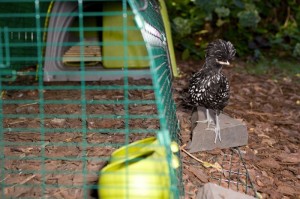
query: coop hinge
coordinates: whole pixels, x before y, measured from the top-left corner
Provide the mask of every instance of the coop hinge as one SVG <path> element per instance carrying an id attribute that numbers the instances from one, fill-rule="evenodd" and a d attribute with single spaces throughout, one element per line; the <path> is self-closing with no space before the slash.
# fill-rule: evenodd
<path id="1" fill-rule="evenodd" d="M 10 69 L 10 58 L 9 31 L 7 27 L 3 27 L 1 28 L 0 29 L 0 80 L 3 81 L 15 81 L 17 74 L 16 70 Z"/>
<path id="2" fill-rule="evenodd" d="M 6 27 L 2 28 L 0 28 L 0 68 L 6 68 L 10 67 L 10 59 L 9 42 L 9 37 L 8 28 Z"/>

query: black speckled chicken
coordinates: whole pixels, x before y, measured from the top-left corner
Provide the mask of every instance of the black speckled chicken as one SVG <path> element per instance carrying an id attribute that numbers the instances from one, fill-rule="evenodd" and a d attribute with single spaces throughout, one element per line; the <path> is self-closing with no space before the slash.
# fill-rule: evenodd
<path id="1" fill-rule="evenodd" d="M 218 137 L 221 142 L 219 119 L 220 113 L 228 103 L 230 95 L 229 93 L 230 89 L 229 83 L 225 75 L 221 72 L 223 65 L 230 65 L 229 60 L 230 61 L 234 58 L 236 51 L 234 47 L 231 42 L 219 39 L 210 43 L 209 43 L 206 49 L 205 63 L 200 71 L 194 74 L 191 78 L 188 92 L 190 97 L 190 100 L 194 106 L 201 106 L 206 108 L 206 121 L 197 121 L 208 123 L 207 130 L 213 130 L 215 133 L 215 144 Z M 209 109 L 212 109 L 215 113 L 215 128 L 210 128 L 212 121 L 209 113 Z"/>

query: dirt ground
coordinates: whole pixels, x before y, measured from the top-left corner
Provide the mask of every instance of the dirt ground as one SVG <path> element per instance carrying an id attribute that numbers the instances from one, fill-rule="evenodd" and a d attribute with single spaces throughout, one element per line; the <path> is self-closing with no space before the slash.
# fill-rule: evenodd
<path id="1" fill-rule="evenodd" d="M 195 62 L 179 62 L 178 66 L 182 72 L 182 76 L 174 80 L 173 87 L 175 100 L 177 107 L 177 115 L 180 123 L 181 151 L 183 165 L 183 177 L 186 199 L 195 198 L 198 188 L 206 182 L 214 182 L 250 195 L 256 195 L 253 186 L 237 186 L 250 183 L 250 179 L 243 175 L 248 171 L 251 180 L 258 193 L 257 197 L 280 199 L 285 198 L 300 198 L 300 154 L 299 150 L 300 134 L 300 88 L 299 77 L 283 77 L 275 81 L 268 75 L 263 76 L 251 75 L 244 72 L 237 72 L 236 68 L 243 68 L 245 63 L 235 62 L 234 68 L 226 68 L 225 71 L 231 84 L 231 96 L 229 105 L 223 111 L 230 116 L 241 120 L 246 124 L 249 134 L 249 145 L 240 148 L 241 155 L 245 161 L 245 166 L 236 155 L 237 151 L 228 149 L 194 153 L 192 157 L 187 154 L 184 147 L 191 139 L 191 119 L 192 111 L 183 107 L 182 100 L 182 92 L 187 86 L 190 75 L 199 69 L 202 64 Z M 97 180 L 99 169 L 104 166 L 111 152 L 123 144 L 125 134 L 116 132 L 95 133 L 94 129 L 103 128 L 124 129 L 124 118 L 109 118 L 103 119 L 91 118 L 87 120 L 87 133 L 83 134 L 72 130 L 72 128 L 81 128 L 83 121 L 79 118 L 70 117 L 66 119 L 58 118 L 45 119 L 45 128 L 50 129 L 71 129 L 60 132 L 47 132 L 43 133 L 32 131 L 9 132 L 4 134 L 3 140 L 14 144 L 4 148 L 4 154 L 15 157 L 5 161 L 5 168 L 19 171 L 5 176 L 5 183 L 12 185 L 5 188 L 5 194 L 14 197 L 38 197 L 42 195 L 54 198 L 81 198 L 84 194 L 81 188 L 81 183 L 85 183 L 93 189 Z M 44 114 L 65 115 L 80 114 L 83 108 L 78 104 L 45 104 Z M 29 121 L 21 117 L 17 118 L 4 119 L 4 128 L 20 128 L 34 129 L 40 126 L 41 118 L 33 118 Z M 3 114 L 38 114 L 40 110 L 38 103 L 23 105 L 10 104 L 4 106 Z M 94 104 L 86 106 L 87 113 L 96 114 L 115 114 L 124 111 L 124 105 Z M 80 99 L 80 91 L 72 90 L 68 91 L 54 90 L 45 90 L 44 97 L 48 100 L 69 100 Z M 104 91 L 91 90 L 86 92 L 87 100 L 116 99 L 123 99 L 124 94 L 122 90 L 113 93 Z M 7 99 L 15 99 L 30 100 L 39 98 L 39 93 L 31 90 L 9 91 L 2 98 Z M 130 128 L 143 129 L 159 129 L 159 122 L 154 119 L 133 119 L 130 124 Z M 139 114 L 156 114 L 155 106 L 151 105 L 131 105 L 129 109 L 130 113 Z M 150 100 L 154 99 L 154 92 L 140 91 L 129 92 L 130 99 L 143 99 Z M 138 140 L 149 136 L 149 133 L 138 132 L 130 136 L 130 141 Z M 79 156 L 92 158 L 85 165 L 80 161 L 73 161 Z M 25 184 L 27 183 L 35 184 L 36 187 L 17 186 L 13 184 Z M 30 85 L 35 79 L 31 81 L 20 81 L 21 85 Z M 89 146 L 85 148 L 79 144 L 86 140 Z M 39 174 L 35 171 L 44 169 L 50 172 Z M 41 159 L 44 155 L 53 158 L 53 160 Z M 64 184 L 66 188 L 57 188 L 58 184 Z M 82 174 L 82 171 L 89 171 L 85 178 Z M 227 172 L 232 169 L 239 169 L 234 173 Z M 63 144 L 62 146 L 50 144 L 54 142 Z M 78 83 L 65 83 L 69 85 L 81 85 Z M 122 86 L 122 81 L 113 83 Z M 47 83 L 46 85 L 60 85 L 55 83 Z M 52 172 L 57 170 L 64 171 L 64 173 Z M 141 82 L 150 86 L 151 82 Z M 218 171 L 221 165 L 224 172 Z M 112 85 L 110 81 L 102 84 Z M 222 178 L 228 181 L 217 181 Z M 41 161 L 45 166 L 41 169 Z M 65 174 L 70 169 L 70 175 Z M 74 186 L 79 189 L 69 189 Z M 91 147 L 95 144 L 100 147 Z M 138 85 L 137 81 L 131 83 Z M 92 86 L 97 84 L 87 83 Z M 31 143 L 36 142 L 36 147 Z M 230 161 L 232 165 L 226 164 Z M 243 166 L 248 167 L 246 171 Z M 45 184 L 40 185 L 43 180 Z M 37 85 L 36 81 L 33 85 Z"/>
<path id="2" fill-rule="evenodd" d="M 242 157 L 245 161 L 248 172 L 255 188 L 258 193 L 257 197 L 277 199 L 287 198 L 300 199 L 300 130 L 300 91 L 299 74 L 292 77 L 286 77 L 282 76 L 277 79 L 272 79 L 271 70 L 269 75 L 259 76 L 237 71 L 244 71 L 245 63 L 237 61 L 234 65 L 234 68 L 225 68 L 224 72 L 230 80 L 231 88 L 231 95 L 229 105 L 225 108 L 224 113 L 234 118 L 242 120 L 247 126 L 249 137 L 248 145 L 240 148 Z M 175 80 L 173 87 L 175 100 L 177 104 L 177 112 L 181 125 L 182 144 L 188 143 L 191 138 L 191 111 L 182 106 L 182 90 L 187 87 L 188 83 L 187 78 L 201 67 L 201 63 L 193 62 L 178 62 L 179 67 L 182 72 L 182 77 Z M 198 187 L 207 182 L 212 181 L 211 174 L 215 172 L 216 168 L 207 168 L 183 152 L 182 154 L 183 166 L 183 176 L 186 193 L 186 198 L 195 198 Z M 195 157 L 213 164 L 222 164 L 220 157 L 228 154 L 228 150 L 221 150 L 218 149 L 207 152 L 200 152 L 193 154 Z M 233 180 L 234 176 L 229 177 L 224 172 L 222 177 Z M 228 183 L 221 183 L 222 186 L 227 187 Z M 253 191 L 247 194 L 253 195 Z"/>
<path id="3" fill-rule="evenodd" d="M 80 100 L 82 93 L 80 89 L 47 89 L 48 86 L 80 86 L 79 82 L 66 82 L 62 83 L 56 82 L 44 83 L 43 96 L 45 100 L 61 100 L 64 104 L 47 103 L 41 106 L 38 100 L 41 94 L 36 90 L 7 90 L 2 97 L 5 101 L 22 100 L 23 104 L 12 103 L 3 105 L 3 112 L 6 116 L 3 120 L 3 127 L 13 130 L 4 133 L 2 139 L 6 142 L 3 155 L 8 157 L 1 163 L 7 171 L 3 179 L 6 185 L 4 192 L 5 196 L 16 198 L 38 198 L 42 196 L 49 198 L 76 198 L 97 197 L 96 191 L 99 172 L 109 159 L 112 152 L 125 144 L 126 137 L 124 132 L 125 126 L 124 117 L 92 117 L 82 121 L 82 111 L 86 110 L 86 115 L 124 115 L 125 105 L 117 102 L 124 99 L 124 90 L 85 90 L 85 96 L 87 101 L 100 100 L 117 100 L 106 104 L 87 104 L 84 109 L 81 104 L 72 103 L 72 100 Z M 159 119 L 150 118 L 134 118 L 129 120 L 128 127 L 136 132 L 129 135 L 129 143 L 154 135 L 152 132 L 159 130 Z M 127 113 L 137 115 L 157 115 L 155 104 L 129 104 Z M 129 90 L 129 100 L 154 100 L 154 90 Z M 102 86 L 123 85 L 123 80 L 118 81 L 86 82 L 87 86 Z M 38 85 L 34 78 L 22 77 L 12 84 L 25 86 L 27 85 L 34 86 Z M 129 80 L 130 85 L 151 85 L 151 80 Z M 82 131 L 83 123 L 87 126 L 86 133 Z M 45 118 L 39 118 L 42 110 Z M 43 121 L 44 130 L 39 130 Z M 28 115 L 32 117 L 28 119 L 23 116 Z M 33 101 L 26 103 L 26 100 L 34 100 Z M 102 128 L 101 134 L 97 131 Z M 83 190 L 82 184 L 86 186 Z"/>

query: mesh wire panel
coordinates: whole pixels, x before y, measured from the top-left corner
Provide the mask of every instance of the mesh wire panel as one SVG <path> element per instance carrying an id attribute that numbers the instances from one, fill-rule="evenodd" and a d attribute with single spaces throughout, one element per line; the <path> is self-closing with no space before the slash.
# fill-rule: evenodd
<path id="1" fill-rule="evenodd" d="M 0 198 L 88 198 L 97 197 L 97 190 L 105 185 L 98 185 L 99 171 L 108 164 L 112 164 L 110 156 L 113 151 L 132 142 L 153 136 L 158 140 L 151 154 L 161 154 L 155 160 L 158 165 L 162 162 L 167 161 L 167 168 L 160 173 L 147 173 L 152 179 L 165 179 L 163 186 L 148 186 L 152 190 L 151 194 L 160 194 L 165 198 L 178 198 L 182 192 L 180 169 L 174 169 L 172 165 L 173 154 L 170 148 L 172 141 L 177 141 L 178 124 L 176 118 L 176 112 L 171 90 L 171 71 L 166 39 L 162 20 L 159 11 L 159 5 L 156 0 L 146 1 L 87 1 L 13 0 L 9 1 L 1 0 L 0 5 L 0 90 L 1 94 L 0 107 L 0 181 L 1 187 Z M 125 165 L 125 182 L 130 183 L 131 166 L 149 157 L 149 153 L 132 160 L 130 150 L 126 149 L 125 156 L 117 165 Z M 131 189 L 116 185 L 112 189 L 123 193 L 122 198 L 132 197 Z M 141 184 L 149 178 L 143 176 Z M 52 78 L 50 82 L 45 76 Z M 73 79 L 77 81 L 63 81 Z"/>
<path id="2" fill-rule="evenodd" d="M 242 192 L 248 195 L 254 196 L 255 198 L 259 198 L 255 187 L 251 180 L 250 175 L 246 166 L 246 164 L 241 154 L 239 147 L 234 147 L 236 148 L 226 149 L 223 150 L 224 154 L 220 156 L 222 169 L 219 173 L 219 171 L 215 171 L 211 173 L 211 181 L 224 187 L 240 192 Z"/>

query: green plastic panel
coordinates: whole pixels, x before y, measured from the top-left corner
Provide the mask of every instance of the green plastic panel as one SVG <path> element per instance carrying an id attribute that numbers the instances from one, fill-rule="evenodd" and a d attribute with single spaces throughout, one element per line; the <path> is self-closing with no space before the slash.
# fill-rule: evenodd
<path id="1" fill-rule="evenodd" d="M 4 28 L 8 28 L 6 29 L 8 36 L 8 41 L 4 41 L 9 44 L 9 55 L 11 59 L 10 67 L 14 69 L 18 69 L 23 67 L 35 65 L 37 64 L 37 60 L 36 56 L 37 54 L 36 25 L 36 21 L 35 6 L 33 1 L 17 1 L 1 1 L 0 12 L 0 26 L 2 30 L 2 37 L 4 34 Z M 41 11 L 40 19 L 41 25 L 44 26 L 47 13 L 49 2 L 40 2 L 40 13 Z"/>
<path id="2" fill-rule="evenodd" d="M 142 68 L 149 67 L 149 61 L 142 58 L 147 57 L 147 52 L 140 30 L 135 28 L 135 26 L 133 14 L 130 14 L 127 21 L 128 33 L 127 37 L 128 41 L 134 43 L 128 46 L 128 56 L 137 58 L 135 59 L 128 59 L 128 68 Z M 124 52 L 123 45 L 103 45 L 103 57 L 124 57 Z M 103 32 L 103 41 L 108 42 L 120 42 L 124 40 L 123 35 L 123 30 L 115 30 L 113 29 Z M 123 25 L 123 19 L 122 14 L 118 16 L 103 16 L 103 27 L 119 27 Z M 106 68 L 123 68 L 124 64 L 122 60 L 107 59 L 103 61 L 103 66 Z M 122 11 L 122 5 L 118 2 L 112 2 L 110 3 L 105 3 L 103 7 L 103 11 L 105 12 L 118 11 Z"/>

